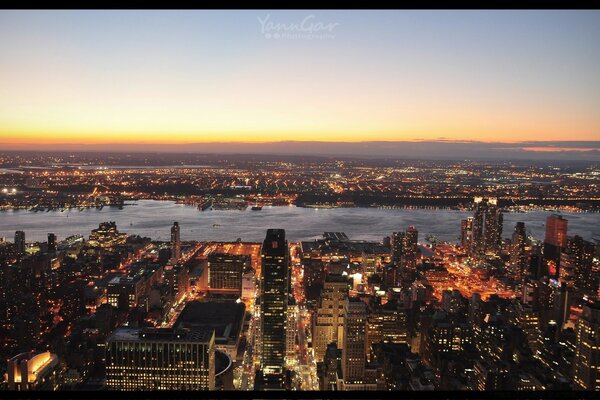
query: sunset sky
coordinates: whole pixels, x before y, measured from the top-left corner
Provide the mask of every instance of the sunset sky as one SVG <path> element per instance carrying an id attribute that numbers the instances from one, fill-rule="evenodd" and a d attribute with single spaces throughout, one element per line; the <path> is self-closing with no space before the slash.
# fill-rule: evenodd
<path id="1" fill-rule="evenodd" d="M 35 12 L 1 11 L 0 16 L 0 145 L 6 149 L 18 144 L 195 143 L 203 142 L 326 141 L 336 142 L 437 140 L 498 142 L 541 141 L 600 141 L 600 11 L 450 11 L 428 12 L 415 11 L 381 12 L 347 11 L 245 11 L 231 12 L 207 11 L 39 11 Z M 315 33 L 316 37 L 286 37 L 281 24 L 299 24 L 306 18 L 305 27 L 318 23 L 333 28 Z"/>

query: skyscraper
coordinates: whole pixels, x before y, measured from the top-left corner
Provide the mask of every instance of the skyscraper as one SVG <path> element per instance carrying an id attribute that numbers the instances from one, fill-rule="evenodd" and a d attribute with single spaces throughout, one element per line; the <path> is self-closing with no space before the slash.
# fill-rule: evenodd
<path id="1" fill-rule="evenodd" d="M 598 286 L 597 280 L 594 280 L 593 268 L 594 248 L 595 248 L 594 243 L 584 240 L 581 236 L 575 235 L 572 239 L 568 241 L 568 248 L 573 269 L 574 275 L 574 282 L 577 287 L 581 289 L 597 290 Z"/>
<path id="2" fill-rule="evenodd" d="M 418 253 L 418 232 L 416 228 L 412 225 L 408 227 L 404 236 L 404 243 L 403 248 L 404 252 L 403 257 L 403 261 L 402 263 L 403 267 L 412 269 L 416 268 L 416 261 Z"/>
<path id="3" fill-rule="evenodd" d="M 543 256 L 547 266 L 550 276 L 554 277 L 558 277 L 560 273 L 560 257 L 561 251 L 567 246 L 567 232 L 568 220 L 557 214 L 548 215 L 546 222 L 546 229 L 543 250 Z"/>
<path id="4" fill-rule="evenodd" d="M 502 230 L 503 218 L 501 209 L 497 205 L 497 199 L 489 198 L 475 197 L 474 201 L 476 205 L 473 221 L 473 241 L 475 253 L 479 255 L 496 255 L 500 247 Z"/>
<path id="5" fill-rule="evenodd" d="M 323 361 L 328 344 L 336 343 L 338 348 L 342 348 L 343 336 L 344 312 L 344 306 L 348 293 L 349 282 L 347 277 L 339 274 L 329 274 L 326 278 L 321 294 L 319 306 L 317 310 L 313 333 L 313 339 L 315 354 L 315 360 L 318 362 Z"/>
<path id="6" fill-rule="evenodd" d="M 106 383 L 109 388 L 115 390 L 215 390 L 215 330 L 201 329 L 177 329 L 167 328 L 153 329 L 117 328 L 108 340 L 106 359 Z"/>
<path id="7" fill-rule="evenodd" d="M 556 247 L 562 248 L 566 247 L 567 241 L 567 232 L 568 220 L 557 214 L 553 214 L 548 216 L 546 220 L 546 227 L 544 243 L 550 244 Z"/>
<path id="8" fill-rule="evenodd" d="M 260 305 L 261 309 L 261 368 L 264 379 L 269 382 L 264 387 L 283 387 L 285 370 L 286 334 L 286 323 L 289 283 L 289 255 L 288 244 L 285 238 L 285 231 L 281 229 L 269 229 L 262 246 L 261 255 L 262 264 L 261 269 Z"/>
<path id="9" fill-rule="evenodd" d="M 56 235 L 53 233 L 48 233 L 48 237 L 47 244 L 48 244 L 47 251 L 50 253 L 55 253 L 56 251 Z"/>
<path id="10" fill-rule="evenodd" d="M 417 245 L 418 239 L 418 230 L 412 225 L 407 228 L 406 232 L 393 232 L 391 241 L 392 249 L 391 256 L 392 262 L 396 267 L 400 267 L 404 270 L 414 270 L 416 266 L 416 261 L 418 253 L 418 249 Z"/>
<path id="11" fill-rule="evenodd" d="M 174 223 L 171 229 L 171 235 L 172 257 L 172 261 L 177 262 L 181 256 L 181 249 L 180 232 L 180 228 L 178 222 L 174 222 Z"/>
<path id="12" fill-rule="evenodd" d="M 511 243 L 511 248 L 509 269 L 509 273 L 513 279 L 520 281 L 526 271 L 528 263 L 528 260 L 526 252 L 527 238 L 524 222 L 517 222 L 514 233 L 513 232 Z"/>
<path id="13" fill-rule="evenodd" d="M 461 246 L 468 251 L 470 252 L 473 241 L 473 217 L 468 217 L 467 219 L 461 220 Z"/>
<path id="14" fill-rule="evenodd" d="M 404 240 L 405 232 L 393 232 L 391 239 L 391 255 L 392 263 L 398 267 L 401 263 L 401 258 L 404 253 L 403 247 L 404 245 Z"/>
<path id="15" fill-rule="evenodd" d="M 593 304 L 584 305 L 582 314 L 577 323 L 575 357 L 573 364 L 574 368 L 574 383 L 576 388 L 582 390 L 600 390 L 600 305 L 597 303 Z"/>
<path id="16" fill-rule="evenodd" d="M 366 304 L 357 298 L 347 298 L 344 308 L 344 328 L 342 358 L 342 374 L 345 388 L 348 386 L 364 384 L 365 376 L 366 354 L 366 333 L 367 313 Z"/>
<path id="17" fill-rule="evenodd" d="M 23 231 L 16 231 L 15 234 L 14 242 L 17 255 L 21 256 L 25 254 L 26 245 L 25 238 L 25 232 Z"/>
<path id="18" fill-rule="evenodd" d="M 364 250 L 362 253 L 362 259 L 361 257 L 362 263 L 362 274 L 367 278 L 373 275 L 377 272 L 377 258 L 373 251 L 369 250 Z"/>

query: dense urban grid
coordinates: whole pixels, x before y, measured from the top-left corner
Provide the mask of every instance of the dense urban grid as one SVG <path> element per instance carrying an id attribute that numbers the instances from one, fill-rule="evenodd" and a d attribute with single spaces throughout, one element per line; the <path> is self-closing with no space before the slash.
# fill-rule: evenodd
<path id="1" fill-rule="evenodd" d="M 399 167 L 361 166 L 343 160 L 324 165 L 305 163 L 288 170 L 282 162 L 250 162 L 251 167 L 91 169 L 50 165 L 33 170 L 21 168 L 1 176 L 8 189 L 2 199 L 4 207 L 75 207 L 86 207 L 91 200 L 152 196 L 196 201 L 192 194 L 168 193 L 173 187 L 212 188 L 210 207 L 233 207 L 294 202 L 309 192 L 344 193 L 403 193 L 404 198 L 457 198 L 473 213 L 455 228 L 461 235 L 458 243 L 420 241 L 419 226 L 401 226 L 379 242 L 354 240 L 342 232 L 324 232 L 321 239 L 290 243 L 283 229 L 267 229 L 263 243 L 181 241 L 180 228 L 186 221 L 174 221 L 168 242 L 123 233 L 114 221 L 103 222 L 94 231 L 61 239 L 49 231 L 46 242 L 27 242 L 27 231 L 16 230 L 13 241 L 0 241 L 0 328 L 2 388 L 12 390 L 48 389 L 55 390 L 509 390 L 600 390 L 600 246 L 568 230 L 568 220 L 558 214 L 548 214 L 544 238 L 532 238 L 521 221 L 509 232 L 503 232 L 503 212 L 525 191 L 537 199 L 569 199 L 571 207 L 597 204 L 597 169 L 588 167 L 576 172 L 558 168 L 506 166 L 491 168 L 466 162 L 443 168 L 428 164 Z M 243 185 L 252 194 L 226 202 L 215 194 Z M 200 209 L 207 200 L 201 196 Z"/>

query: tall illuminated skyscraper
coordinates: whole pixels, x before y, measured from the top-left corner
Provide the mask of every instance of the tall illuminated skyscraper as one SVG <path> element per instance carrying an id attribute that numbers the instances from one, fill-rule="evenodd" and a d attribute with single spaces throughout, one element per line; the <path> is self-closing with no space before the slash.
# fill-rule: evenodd
<path id="1" fill-rule="evenodd" d="M 349 281 L 347 277 L 339 274 L 329 274 L 326 278 L 321 294 L 319 305 L 316 315 L 316 320 L 314 325 L 313 338 L 315 357 L 316 362 L 323 361 L 328 345 L 335 342 L 340 349 L 343 345 L 344 304 L 348 295 L 349 285 Z"/>
<path id="2" fill-rule="evenodd" d="M 497 199 L 477 197 L 473 200 L 476 204 L 473 222 L 473 241 L 475 253 L 481 255 L 493 255 L 497 254 L 500 248 L 502 230 L 503 218 L 501 209 L 497 205 Z"/>
<path id="3" fill-rule="evenodd" d="M 473 217 L 468 217 L 467 219 L 461 220 L 461 246 L 466 250 L 470 252 L 473 241 L 473 221 L 474 221 Z"/>
<path id="4" fill-rule="evenodd" d="M 509 272 L 512 278 L 518 281 L 520 281 L 528 265 L 528 260 L 526 252 L 527 238 L 524 222 L 517 222 L 512 236 L 511 245 Z"/>
<path id="5" fill-rule="evenodd" d="M 285 231 L 281 229 L 269 229 L 262 246 L 261 255 L 262 264 L 261 269 L 260 301 L 261 315 L 261 368 L 266 388 L 283 388 L 285 374 L 286 326 L 289 284 L 289 255 L 288 244 L 285 238 Z"/>
<path id="6" fill-rule="evenodd" d="M 181 249 L 180 232 L 180 228 L 178 222 L 174 222 L 174 223 L 171 229 L 171 238 L 172 254 L 172 258 L 173 262 L 178 261 L 181 256 Z"/>
<path id="7" fill-rule="evenodd" d="M 567 232 L 568 220 L 557 214 L 552 214 L 546 218 L 546 228 L 543 249 L 543 257 L 547 265 L 550 276 L 557 277 L 560 275 L 560 258 L 561 252 L 567 245 Z"/>
<path id="8" fill-rule="evenodd" d="M 566 247 L 567 241 L 567 232 L 568 220 L 557 214 L 553 214 L 548 216 L 546 220 L 546 227 L 544 243 L 550 244 L 557 247 L 562 248 Z"/>
<path id="9" fill-rule="evenodd" d="M 357 298 L 347 298 L 344 308 L 344 328 L 342 358 L 342 374 L 344 383 L 344 387 L 351 387 L 354 385 L 361 385 L 365 383 L 366 349 L 366 335 L 367 313 L 366 304 Z"/>
<path id="10" fill-rule="evenodd" d="M 392 262 L 397 266 L 413 269 L 416 265 L 416 260 L 418 252 L 417 241 L 418 243 L 418 230 L 412 225 L 407 228 L 406 232 L 394 232 L 391 239 L 392 251 Z"/>
<path id="11" fill-rule="evenodd" d="M 574 276 L 574 282 L 577 287 L 581 289 L 597 290 L 598 286 L 597 278 L 594 280 L 593 270 L 595 246 L 592 242 L 585 240 L 580 235 L 575 235 L 572 239 L 568 241 L 568 248 L 573 268 Z"/>
<path id="12" fill-rule="evenodd" d="M 412 225 L 407 228 L 405 233 L 404 240 L 403 250 L 404 250 L 402 266 L 412 269 L 416 268 L 416 261 L 418 253 L 418 232 L 416 228 Z"/>
<path id="13" fill-rule="evenodd" d="M 574 374 L 573 378 L 576 389 L 585 390 L 600 390 L 600 305 L 596 303 L 592 304 L 584 305 L 582 314 L 577 323 L 575 357 L 573 364 L 574 368 Z"/>

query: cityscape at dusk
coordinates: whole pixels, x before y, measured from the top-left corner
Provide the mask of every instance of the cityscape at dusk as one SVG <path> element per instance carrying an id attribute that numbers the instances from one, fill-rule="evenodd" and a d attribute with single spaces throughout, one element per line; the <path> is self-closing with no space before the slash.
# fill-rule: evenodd
<path id="1" fill-rule="evenodd" d="M 600 11 L 236 10 L 97 10 L 1 10 L 0 15 L 0 365 L 0 397 L 49 398 L 66 391 L 74 397 L 105 398 L 137 392 L 160 394 L 212 391 L 197 397 L 254 398 L 276 390 L 291 398 L 347 398 L 424 396 L 484 398 L 594 398 L 600 387 L 600 40 Z"/>

